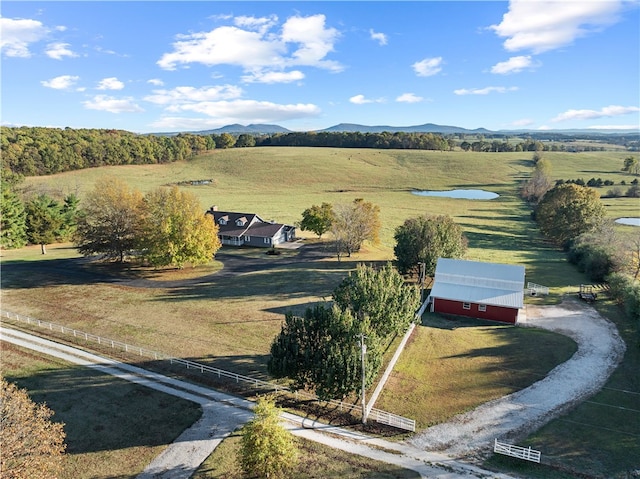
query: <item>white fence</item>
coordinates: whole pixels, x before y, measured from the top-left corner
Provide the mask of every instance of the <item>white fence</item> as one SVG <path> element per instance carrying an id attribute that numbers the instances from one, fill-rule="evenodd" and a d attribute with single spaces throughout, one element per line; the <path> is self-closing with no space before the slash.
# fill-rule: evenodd
<path id="1" fill-rule="evenodd" d="M 530 296 L 543 295 L 548 295 L 549 293 L 549 288 L 545 286 L 530 282 L 529 283 L 528 281 L 526 290 L 527 294 L 532 295 Z"/>
<path id="2" fill-rule="evenodd" d="M 29 324 L 65 334 L 91 342 L 141 356 L 158 360 L 168 361 L 172 364 L 178 364 L 194 370 L 233 380 L 238 383 L 242 382 L 257 388 L 279 393 L 291 394 L 297 399 L 316 401 L 324 405 L 333 407 L 346 412 L 361 411 L 361 405 L 351 404 L 340 401 L 322 401 L 314 395 L 303 391 L 292 391 L 288 388 L 266 381 L 238 374 L 203 364 L 167 355 L 163 353 L 131 345 L 115 340 L 105 338 L 57 324 L 36 319 L 0 309 L 0 316 L 15 321 Z M 369 412 L 370 417 L 380 423 L 415 432 L 415 421 L 410 419 L 373 408 Z"/>
<path id="3" fill-rule="evenodd" d="M 527 448 L 519 446 L 511 445 L 506 443 L 502 443 L 495 439 L 494 446 L 494 452 L 496 453 L 505 455 L 533 462 L 540 463 L 541 459 L 541 452 L 533 449 L 530 447 Z"/>

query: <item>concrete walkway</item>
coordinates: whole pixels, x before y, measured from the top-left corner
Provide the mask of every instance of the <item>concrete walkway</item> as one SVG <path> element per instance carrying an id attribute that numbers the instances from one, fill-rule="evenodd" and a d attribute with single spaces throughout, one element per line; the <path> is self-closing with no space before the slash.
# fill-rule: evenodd
<path id="1" fill-rule="evenodd" d="M 1 326 L 0 339 L 27 348 L 77 364 L 96 369 L 105 373 L 198 403 L 203 409 L 203 416 L 179 437 L 145 469 L 138 479 L 188 479 L 225 437 L 252 417 L 252 402 L 203 387 L 171 378 L 35 336 Z M 285 412 L 282 416 L 284 425 L 295 435 L 355 454 L 416 471 L 421 477 L 439 479 L 480 479 L 484 478 L 513 479 L 507 475 L 494 473 L 450 458 L 441 454 L 426 452 L 408 444 L 390 442 L 310 420 Z"/>

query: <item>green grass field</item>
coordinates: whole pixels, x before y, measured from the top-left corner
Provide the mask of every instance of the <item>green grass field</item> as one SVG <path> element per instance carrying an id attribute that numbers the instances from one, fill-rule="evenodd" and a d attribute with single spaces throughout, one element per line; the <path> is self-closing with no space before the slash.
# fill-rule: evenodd
<path id="1" fill-rule="evenodd" d="M 45 402 L 55 413 L 51 420 L 64 423 L 67 447 L 61 479 L 134 478 L 171 442 L 201 416 L 199 405 L 83 367 L 72 365 L 60 360 L 41 355 L 3 342 L 2 349 L 2 366 L 4 378 L 28 390 L 32 399 L 38 403 Z"/>
<path id="2" fill-rule="evenodd" d="M 83 263 L 69 245 L 51 246 L 46 258 L 39 254 L 39 247 L 29 247 L 16 251 L 2 251 L 2 308 L 242 373 L 266 377 L 266 365 L 271 339 L 276 335 L 286 310 L 298 310 L 328 297 L 345 274 L 359 262 L 393 260 L 393 232 L 405 219 L 426 213 L 451 215 L 463 228 L 469 240 L 468 259 L 524 264 L 528 280 L 551 287 L 550 301 L 560 301 L 563 294 L 575 291 L 586 278 L 566 262 L 564 255 L 541 238 L 527 208 L 517 196 L 518 184 L 532 171 L 531 153 L 492 153 L 303 148 L 246 148 L 215 151 L 186 162 L 163 165 L 108 167 L 27 179 L 24 185 L 28 190 L 64 194 L 73 192 L 82 197 L 102 175 L 117 175 L 142 191 L 184 180 L 213 179 L 213 185 L 186 187 L 200 198 L 204 209 L 217 204 L 220 209 L 254 212 L 267 219 L 290 223 L 298 221 L 303 210 L 313 204 L 348 202 L 360 197 L 379 206 L 383 223 L 380 245 L 366 245 L 363 251 L 340 263 L 332 257 L 309 264 L 289 264 L 264 272 L 247 273 L 222 284 L 212 280 L 190 287 L 163 287 L 162 282 L 189 275 L 208 275 L 222 267 L 218 262 L 194 271 L 153 273 L 130 267 L 122 269 L 100 266 L 101 272 L 117 278 L 146 278 L 156 282 L 156 287 L 132 287 L 118 281 L 105 281 L 92 273 L 97 265 Z M 476 323 L 454 330 L 443 323 L 421 327 L 403 357 L 404 365 L 377 407 L 416 416 L 420 425 L 428 425 L 533 381 L 574 352 L 572 343 L 558 336 Z M 620 171 L 626 152 L 544 153 L 552 164 L 554 178 L 602 178 L 629 182 L 633 178 Z M 475 188 L 497 192 L 501 197 L 488 201 L 421 197 L 411 194 L 411 190 Z M 640 199 L 605 200 L 609 217 L 637 216 Z M 591 428 L 579 433 L 572 444 L 581 444 L 571 461 L 585 464 L 584 455 L 599 449 Z M 623 377 L 638 370 L 638 354 L 626 356 Z M 250 250 L 238 250 L 239 255 L 250 254 L 276 264 L 286 258 L 272 257 Z M 598 469 L 604 474 L 618 471 L 612 461 L 603 460 Z M 615 421 L 633 424 L 633 411 Z M 451 401 L 468 388 L 475 392 L 459 401 Z M 620 313 L 612 306 L 607 314 L 618 321 Z M 505 374 L 504 365 L 526 374 Z M 620 231 L 635 232 L 634 227 L 619 226 Z M 544 439 L 552 444 L 553 432 Z M 429 408 L 422 406 L 427 395 Z"/>

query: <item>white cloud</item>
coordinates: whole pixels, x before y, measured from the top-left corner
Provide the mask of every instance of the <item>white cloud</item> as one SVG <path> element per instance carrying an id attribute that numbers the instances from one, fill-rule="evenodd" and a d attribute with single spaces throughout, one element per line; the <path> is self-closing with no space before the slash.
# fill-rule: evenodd
<path id="1" fill-rule="evenodd" d="M 120 90 L 124 88 L 124 83 L 119 80 L 115 77 L 108 77 L 110 78 L 105 78 L 101 80 L 98 84 L 96 88 L 99 90 Z"/>
<path id="2" fill-rule="evenodd" d="M 234 24 L 239 27 L 260 32 L 265 33 L 272 27 L 277 24 L 278 18 L 276 15 L 272 15 L 268 17 L 261 17 L 239 16 L 234 18 Z"/>
<path id="3" fill-rule="evenodd" d="M 508 59 L 507 61 L 498 63 L 491 68 L 491 73 L 498 74 L 505 74 L 516 73 L 520 72 L 525 69 L 530 68 L 538 67 L 540 63 L 534 63 L 531 56 L 516 56 Z"/>
<path id="4" fill-rule="evenodd" d="M 511 91 L 517 91 L 519 87 L 502 87 L 490 86 L 490 87 L 471 89 L 460 89 L 454 90 L 454 94 L 459 95 L 471 95 L 469 94 L 478 95 L 486 95 L 490 93 L 505 93 Z"/>
<path id="5" fill-rule="evenodd" d="M 388 38 L 386 34 L 377 32 L 373 32 L 375 31 L 371 29 L 369 31 L 371 39 L 378 42 L 381 46 L 386 45 L 387 45 L 388 41 Z"/>
<path id="6" fill-rule="evenodd" d="M 45 51 L 46 55 L 53 59 L 61 60 L 65 57 L 76 57 L 79 55 L 74 52 L 68 48 L 70 44 L 66 43 L 50 43 Z"/>
<path id="7" fill-rule="evenodd" d="M 442 70 L 442 57 L 435 57 L 433 58 L 426 58 L 413 64 L 412 67 L 418 76 L 432 76 L 438 73 Z"/>
<path id="8" fill-rule="evenodd" d="M 610 117 L 614 117 L 637 112 L 640 112 L 640 108 L 633 106 L 624 107 L 617 105 L 611 105 L 598 110 L 581 109 L 583 110 L 571 109 L 560 114 L 551 120 L 553 122 L 557 122 L 571 120 L 586 120 Z"/>
<path id="9" fill-rule="evenodd" d="M 489 27 L 499 36 L 505 38 L 504 48 L 509 51 L 529 50 L 536 54 L 562 47 L 572 43 L 576 39 L 615 23 L 624 4 L 624 0 L 590 1 L 548 1 L 510 0 L 509 11 L 504 14 L 501 23 Z"/>
<path id="10" fill-rule="evenodd" d="M 0 30 L 2 34 L 0 37 L 0 49 L 5 56 L 27 58 L 31 56 L 29 45 L 45 38 L 49 31 L 40 21 L 28 19 L 13 19 L 0 17 Z"/>
<path id="11" fill-rule="evenodd" d="M 241 67 L 245 72 L 258 78 L 270 72 L 278 72 L 288 67 L 297 66 L 310 66 L 339 72 L 343 68 L 339 63 L 325 59 L 338 39 L 339 33 L 336 29 L 325 27 L 325 15 L 313 15 L 308 17 L 292 16 L 283 23 L 280 31 L 274 31 L 277 24 L 277 17 L 258 18 L 250 17 L 236 17 L 234 26 L 221 26 L 210 31 L 179 35 L 173 45 L 173 51 L 162 55 L 157 63 L 162 69 L 173 70 L 180 65 L 198 63 L 208 66 L 224 64 Z M 281 75 L 282 81 L 291 81 L 289 75 Z"/>
<path id="12" fill-rule="evenodd" d="M 360 94 L 349 98 L 349 102 L 356 104 L 380 103 L 382 103 L 385 101 L 384 98 L 374 99 L 367 99 L 364 95 Z"/>
<path id="13" fill-rule="evenodd" d="M 140 106 L 135 103 L 133 97 L 116 98 L 105 95 L 97 95 L 91 100 L 83 101 L 85 108 L 94 110 L 107 111 L 112 113 L 135 112 L 140 112 L 144 111 Z"/>
<path id="14" fill-rule="evenodd" d="M 41 84 L 46 87 L 54 89 L 63 90 L 68 89 L 74 86 L 79 79 L 79 76 L 66 75 L 62 75 L 49 80 L 41 81 Z"/>
<path id="15" fill-rule="evenodd" d="M 155 104 L 171 106 L 189 103 L 212 101 L 226 100 L 239 98 L 243 92 L 241 88 L 231 85 L 223 85 L 219 86 L 209 86 L 198 88 L 187 86 L 183 86 L 177 87 L 171 90 L 154 90 L 152 95 L 146 96 L 144 100 Z"/>
<path id="16" fill-rule="evenodd" d="M 164 84 L 164 82 L 162 80 L 154 78 L 155 79 L 151 79 L 147 80 L 147 84 L 148 83 L 155 86 L 163 86 Z"/>
<path id="17" fill-rule="evenodd" d="M 328 28 L 324 25 L 326 19 L 324 15 L 319 14 L 314 16 L 304 17 L 295 16 L 288 19 L 283 26 L 282 31 L 282 40 L 286 43 L 295 43 L 299 45 L 298 49 L 292 53 L 291 57 L 287 63 L 294 65 L 301 65 L 314 66 L 327 69 L 333 71 L 339 71 L 343 68 L 336 62 L 325 60 L 324 59 L 333 49 L 334 44 L 340 36 L 339 31 L 333 28 Z"/>
<path id="18" fill-rule="evenodd" d="M 404 93 L 396 98 L 395 102 L 412 103 L 416 103 L 424 101 L 424 98 L 416 95 L 412 93 Z"/>
<path id="19" fill-rule="evenodd" d="M 248 83 L 264 83 L 268 84 L 277 83 L 288 83 L 301 80 L 305 78 L 304 73 L 298 70 L 292 70 L 294 71 L 285 72 L 269 71 L 265 72 L 261 71 L 257 72 L 253 72 L 250 74 L 242 77 L 242 81 Z"/>

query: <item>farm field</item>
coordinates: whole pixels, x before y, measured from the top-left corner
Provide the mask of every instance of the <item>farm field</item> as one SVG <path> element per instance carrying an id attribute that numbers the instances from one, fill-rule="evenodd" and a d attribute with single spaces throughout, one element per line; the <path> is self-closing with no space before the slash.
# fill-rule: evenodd
<path id="1" fill-rule="evenodd" d="M 239 148 L 203 154 L 188 162 L 162 165 L 108 167 L 27 179 L 24 187 L 36 191 L 86 194 L 100 175 L 118 176 L 142 191 L 183 180 L 214 179 L 211 185 L 186 187 L 200 198 L 204 208 L 217 204 L 220 209 L 255 212 L 264 218 L 289 223 L 299 221 L 301 212 L 312 204 L 348 202 L 360 197 L 379 206 L 383 225 L 380 245 L 367 245 L 363 251 L 338 263 L 328 250 L 324 256 L 311 262 L 295 262 L 296 251 L 273 257 L 251 250 L 222 249 L 219 257 L 250 256 L 270 268 L 218 281 L 216 273 L 224 270 L 224 259 L 197 270 L 150 272 L 128 266 L 94 265 L 79 257 L 71 245 L 52 245 L 44 258 L 37 246 L 2 252 L 2 304 L 5 309 L 227 369 L 264 378 L 270 345 L 287 310 L 299 310 L 330 296 L 332 290 L 358 262 L 385 262 L 393 259 L 393 230 L 406 219 L 425 213 L 449 214 L 462 226 L 469 240 L 468 259 L 524 264 L 528 280 L 551 287 L 550 301 L 560 301 L 563 294 L 575 291 L 585 278 L 565 260 L 564 255 L 542 240 L 527 208 L 517 196 L 518 183 L 531 172 L 531 153 L 491 153 L 302 148 Z M 426 409 L 421 391 L 402 396 L 406 407 L 421 416 L 418 424 L 426 426 L 531 382 L 573 353 L 573 343 L 555 335 L 539 335 L 546 348 L 536 347 L 534 342 L 514 328 L 492 327 L 474 322 L 454 331 L 444 322 L 423 327 L 405 353 L 421 357 L 424 347 L 441 347 L 432 361 L 434 378 L 452 376 L 463 370 L 459 384 L 430 393 Z M 631 176 L 620 171 L 625 152 L 591 152 L 587 153 L 544 153 L 553 165 L 553 178 L 599 178 L 630 182 Z M 480 188 L 498 193 L 500 198 L 488 201 L 422 197 L 411 194 L 413 190 Z M 605 200 L 610 216 L 630 216 L 638 199 Z M 535 364 L 528 376 L 493 375 L 489 381 L 485 370 L 507 364 L 520 372 Z M 467 358 L 450 371 L 437 358 L 447 354 Z M 453 404 L 448 400 L 460 390 L 468 390 L 471 401 Z M 385 399 L 385 409 L 399 413 L 399 403 Z M 586 431 L 580 437 L 588 453 L 590 432 Z M 410 376 L 426 382 L 419 369 L 412 371 Z M 201 277 L 197 282 L 179 284 L 183 278 Z M 492 354 L 480 355 L 482 348 L 492 348 Z M 631 232 L 633 227 L 620 226 L 621 230 Z M 519 349 L 530 354 L 513 355 Z M 619 313 L 611 306 L 610 317 Z M 308 234 L 306 243 L 314 243 Z"/>

